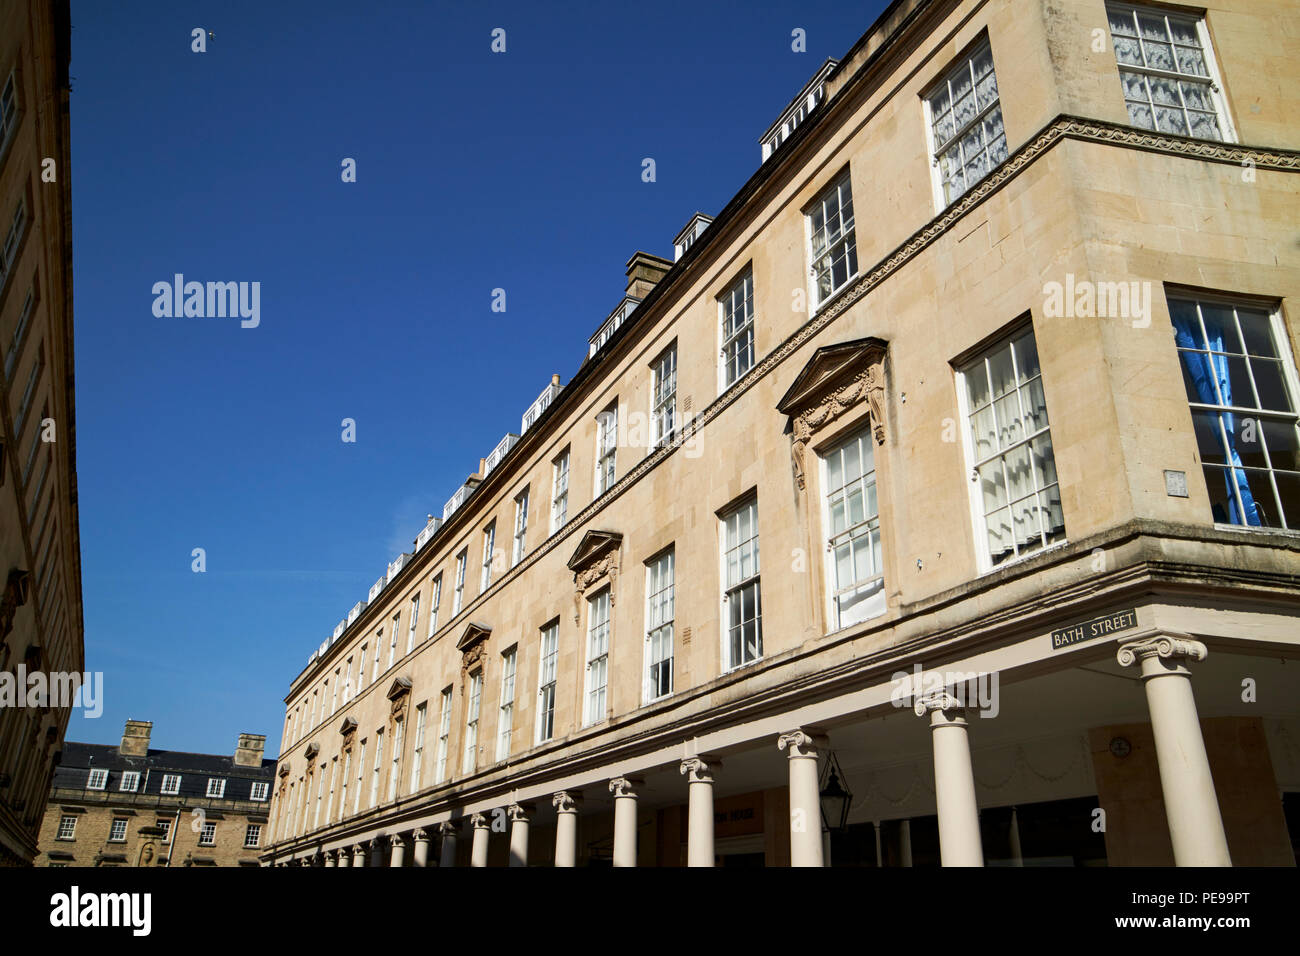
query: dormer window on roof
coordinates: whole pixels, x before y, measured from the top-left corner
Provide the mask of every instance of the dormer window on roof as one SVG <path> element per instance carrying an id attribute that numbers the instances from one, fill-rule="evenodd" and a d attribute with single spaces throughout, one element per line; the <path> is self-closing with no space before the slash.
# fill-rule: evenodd
<path id="1" fill-rule="evenodd" d="M 612 336 L 642 300 L 629 296 L 625 296 L 618 306 L 602 324 L 596 333 L 589 341 L 589 358 L 594 356 Z"/>
<path id="2" fill-rule="evenodd" d="M 680 260 L 703 231 L 713 222 L 713 218 L 697 211 L 674 240 L 674 261 Z"/>
<path id="3" fill-rule="evenodd" d="M 527 431 L 540 417 L 559 394 L 563 387 L 560 383 L 560 376 L 556 373 L 547 387 L 529 407 L 521 419 L 521 435 Z"/>
<path id="4" fill-rule="evenodd" d="M 513 433 L 507 433 L 501 440 L 485 460 L 483 471 L 484 479 L 496 467 L 497 467 L 518 440 L 520 436 Z"/>
<path id="5" fill-rule="evenodd" d="M 829 57 L 786 108 L 778 119 L 761 138 L 762 160 L 765 162 L 823 100 L 825 95 L 825 81 L 838 64 L 838 60 Z"/>

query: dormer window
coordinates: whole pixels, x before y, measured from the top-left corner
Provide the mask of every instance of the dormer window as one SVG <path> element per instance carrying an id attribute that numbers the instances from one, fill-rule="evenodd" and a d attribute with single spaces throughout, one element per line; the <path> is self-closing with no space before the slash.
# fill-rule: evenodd
<path id="1" fill-rule="evenodd" d="M 807 117 L 825 99 L 825 81 L 839 63 L 833 58 L 827 60 L 786 108 L 778 119 L 760 140 L 764 163 L 787 140 Z"/>

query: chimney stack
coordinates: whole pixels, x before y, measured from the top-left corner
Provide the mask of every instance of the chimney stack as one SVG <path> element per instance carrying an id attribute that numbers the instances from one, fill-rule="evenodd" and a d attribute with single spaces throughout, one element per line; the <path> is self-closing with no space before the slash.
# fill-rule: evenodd
<path id="1" fill-rule="evenodd" d="M 648 294 L 672 267 L 671 261 L 638 250 L 628 262 L 626 270 L 627 280 L 627 296 L 640 300 L 645 298 Z"/>
<path id="2" fill-rule="evenodd" d="M 142 757 L 147 756 L 151 734 L 152 722 L 127 719 L 118 754 L 123 756 Z"/>
<path id="3" fill-rule="evenodd" d="M 260 767 L 263 759 L 265 741 L 266 739 L 264 735 L 241 733 L 238 738 L 236 750 L 234 756 L 234 762 L 235 766 L 252 767 Z"/>

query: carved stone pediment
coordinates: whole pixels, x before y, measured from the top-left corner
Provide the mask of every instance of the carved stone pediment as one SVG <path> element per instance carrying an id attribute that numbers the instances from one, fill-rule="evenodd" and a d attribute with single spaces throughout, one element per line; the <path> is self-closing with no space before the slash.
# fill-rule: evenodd
<path id="1" fill-rule="evenodd" d="M 313 741 L 306 746 L 304 753 L 305 759 L 310 762 L 319 754 L 321 748 L 318 742 Z"/>
<path id="2" fill-rule="evenodd" d="M 285 777 L 289 775 L 291 771 L 290 763 L 286 761 L 280 764 L 277 772 L 280 777 Z"/>
<path id="3" fill-rule="evenodd" d="M 353 716 L 348 716 L 344 718 L 339 727 L 339 733 L 346 738 L 350 737 L 356 730 L 358 726 L 358 720 Z"/>
<path id="4" fill-rule="evenodd" d="M 469 622 L 457 644 L 457 648 L 462 651 L 462 658 L 461 671 L 463 676 L 481 662 L 485 654 L 486 640 L 490 635 L 492 628 L 488 625 L 478 622 Z"/>
<path id="5" fill-rule="evenodd" d="M 590 530 L 584 534 L 567 567 L 574 572 L 575 593 L 574 598 L 574 623 L 580 622 L 582 602 L 586 592 L 595 584 L 608 576 L 610 588 L 610 605 L 614 605 L 623 535 L 617 532 L 597 530 Z"/>
<path id="6" fill-rule="evenodd" d="M 390 702 L 390 715 L 393 720 L 401 720 L 404 715 L 406 705 L 412 685 L 410 678 L 405 676 L 398 676 L 393 681 L 387 693 L 387 698 Z"/>
<path id="7" fill-rule="evenodd" d="M 824 347 L 817 350 L 778 403 L 777 410 L 790 418 L 792 436 L 792 461 L 796 482 L 800 490 L 805 489 L 804 454 L 807 446 L 817 432 L 863 401 L 868 401 L 873 432 L 877 444 L 883 444 L 885 439 L 884 408 L 885 389 L 884 364 L 888 343 L 878 338 L 870 337 Z"/>

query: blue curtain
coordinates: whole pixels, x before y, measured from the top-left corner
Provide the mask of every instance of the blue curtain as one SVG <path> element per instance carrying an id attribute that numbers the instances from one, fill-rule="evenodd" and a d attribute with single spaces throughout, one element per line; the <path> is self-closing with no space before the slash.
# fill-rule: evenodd
<path id="1" fill-rule="evenodd" d="M 1233 467 L 1224 471 L 1228 501 L 1230 523 L 1257 526 L 1261 523 L 1236 444 L 1234 414 L 1222 411 L 1221 416 L 1226 431 L 1228 444 L 1228 459 Z M 1180 355 L 1196 390 L 1198 401 L 1209 404 L 1219 404 L 1214 387 L 1217 379 L 1224 405 L 1232 405 L 1231 386 L 1226 357 L 1221 355 L 1207 355 L 1203 352 L 1181 351 Z M 1203 349 L 1197 317 L 1193 314 L 1173 317 L 1177 346 L 1182 349 Z M 1208 330 L 1210 352 L 1222 351 L 1224 347 L 1222 332 Z M 1239 514 L 1235 483 L 1245 515 Z"/>

